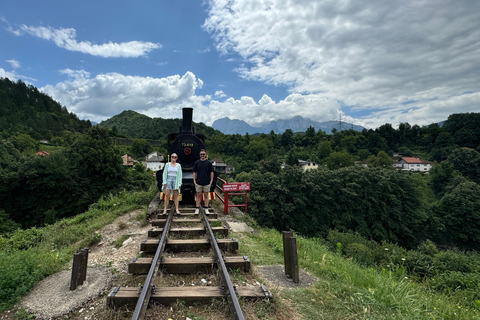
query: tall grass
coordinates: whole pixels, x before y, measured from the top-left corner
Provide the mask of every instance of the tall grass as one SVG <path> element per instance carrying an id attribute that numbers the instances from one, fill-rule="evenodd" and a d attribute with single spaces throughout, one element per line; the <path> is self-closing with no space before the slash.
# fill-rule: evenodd
<path id="1" fill-rule="evenodd" d="M 110 195 L 102 198 L 90 207 L 88 211 L 77 216 L 61 220 L 54 224 L 39 229 L 19 230 L 7 237 L 0 237 L 0 312 L 9 308 L 40 280 L 67 267 L 66 263 L 70 261 L 74 252 L 78 249 L 89 246 L 100 240 L 100 236 L 95 231 L 112 222 L 119 216 L 127 212 L 141 208 L 145 209 L 157 190 L 152 187 L 150 191 L 136 192 L 122 192 L 116 195 Z"/>
<path id="2" fill-rule="evenodd" d="M 300 268 L 314 275 L 318 280 L 314 285 L 308 288 L 287 289 L 280 291 L 282 298 L 290 300 L 291 304 L 304 319 L 480 319 L 480 303 L 472 299 L 466 294 L 462 295 L 460 291 L 448 292 L 439 292 L 431 289 L 426 283 L 413 281 L 408 277 L 404 268 L 396 268 L 392 269 L 365 267 L 350 259 L 346 259 L 338 253 L 329 250 L 322 239 L 309 239 L 297 236 L 297 249 Z M 256 233 L 239 236 L 241 254 L 248 255 L 254 264 L 283 264 L 282 234 L 273 230 L 261 230 Z"/>

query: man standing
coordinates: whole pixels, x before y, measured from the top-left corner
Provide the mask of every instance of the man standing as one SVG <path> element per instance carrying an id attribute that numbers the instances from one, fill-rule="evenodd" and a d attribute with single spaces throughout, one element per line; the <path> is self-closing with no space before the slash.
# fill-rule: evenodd
<path id="1" fill-rule="evenodd" d="M 213 167 L 211 162 L 206 158 L 206 152 L 203 148 L 200 152 L 200 159 L 195 162 L 193 169 L 193 180 L 195 185 L 196 193 L 196 207 L 195 214 L 198 214 L 201 200 L 202 193 L 204 196 L 204 201 L 206 209 L 205 208 L 205 213 L 208 214 L 209 202 L 208 194 L 210 191 L 210 187 L 213 181 L 214 175 Z"/>

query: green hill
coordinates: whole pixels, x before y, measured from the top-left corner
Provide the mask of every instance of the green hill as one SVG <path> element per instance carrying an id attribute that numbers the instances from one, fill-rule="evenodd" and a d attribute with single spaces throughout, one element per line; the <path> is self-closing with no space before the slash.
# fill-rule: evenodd
<path id="1" fill-rule="evenodd" d="M 149 117 L 130 110 L 127 110 L 107 120 L 101 122 L 98 126 L 109 129 L 119 134 L 130 138 L 139 139 L 148 139 L 155 140 L 166 139 L 167 135 L 171 133 L 178 133 L 179 128 L 182 124 L 182 119 L 174 119 L 152 118 Z M 194 123 L 196 133 L 203 134 L 209 137 L 219 132 L 209 127 L 202 123 Z"/>
<path id="2" fill-rule="evenodd" d="M 91 127 L 90 121 L 81 120 L 73 113 L 69 113 L 65 106 L 63 107 L 49 96 L 41 92 L 32 85 L 27 85 L 20 80 L 13 82 L 6 78 L 0 78 L 0 124 L 1 132 L 4 137 L 9 137 L 16 134 L 23 133 L 30 135 L 33 139 L 49 139 L 55 136 L 61 136 L 66 132 L 84 132 Z"/>

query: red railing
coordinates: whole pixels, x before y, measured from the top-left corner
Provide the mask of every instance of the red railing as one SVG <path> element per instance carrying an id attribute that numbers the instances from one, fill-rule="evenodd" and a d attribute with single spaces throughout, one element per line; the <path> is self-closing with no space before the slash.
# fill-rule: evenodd
<path id="1" fill-rule="evenodd" d="M 247 193 L 250 189 L 250 183 L 243 182 L 237 183 L 239 182 L 233 183 L 228 183 L 224 180 L 218 177 L 217 180 L 223 182 L 220 187 L 217 181 L 217 189 L 223 193 L 224 199 L 216 189 L 216 194 L 220 200 L 224 203 L 224 214 L 228 214 L 228 209 L 231 207 L 245 207 L 245 214 L 247 211 Z M 245 204 L 229 204 L 229 196 L 239 196 L 244 195 L 245 199 Z"/>

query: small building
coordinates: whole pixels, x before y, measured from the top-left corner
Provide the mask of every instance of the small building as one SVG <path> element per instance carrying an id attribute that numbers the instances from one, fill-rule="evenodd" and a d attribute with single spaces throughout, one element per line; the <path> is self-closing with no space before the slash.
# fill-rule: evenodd
<path id="1" fill-rule="evenodd" d="M 123 154 L 125 155 L 122 155 L 123 164 L 124 166 L 128 166 L 133 167 L 134 165 L 134 160 L 133 156 L 132 156 L 128 154 Z"/>
<path id="2" fill-rule="evenodd" d="M 433 162 L 427 160 L 423 160 L 419 158 L 413 157 L 402 157 L 396 165 L 395 163 L 395 167 L 399 168 L 402 170 L 411 171 L 428 172 L 431 168 L 433 164 Z"/>
<path id="3" fill-rule="evenodd" d="M 219 159 L 214 159 L 212 160 L 211 160 L 214 170 L 219 174 L 223 174 L 227 175 L 231 174 L 235 171 L 235 167 L 230 165 L 228 165 L 223 161 Z"/>
<path id="4" fill-rule="evenodd" d="M 51 155 L 47 152 L 42 150 L 38 150 L 36 153 L 37 156 L 49 156 Z"/>
<path id="5" fill-rule="evenodd" d="M 302 160 L 298 160 L 300 166 L 303 170 L 305 173 L 305 171 L 316 170 L 318 169 L 318 164 L 314 163 L 316 162 L 311 162 Z"/>
<path id="6" fill-rule="evenodd" d="M 159 170 L 163 169 L 164 165 L 165 165 L 163 153 L 157 152 L 159 151 L 154 151 L 146 156 L 142 162 L 143 166 L 155 172 Z"/>

